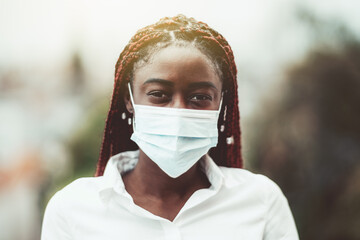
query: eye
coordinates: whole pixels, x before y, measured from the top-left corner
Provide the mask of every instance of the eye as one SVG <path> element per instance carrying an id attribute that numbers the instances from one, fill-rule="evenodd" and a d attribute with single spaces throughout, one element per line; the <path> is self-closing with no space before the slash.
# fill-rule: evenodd
<path id="1" fill-rule="evenodd" d="M 146 95 L 155 97 L 159 98 L 163 98 L 168 96 L 164 93 L 160 91 L 153 91 L 151 92 L 150 92 Z"/>
<path id="2" fill-rule="evenodd" d="M 195 94 L 190 97 L 190 101 L 212 101 L 212 97 L 206 94 Z"/>
<path id="3" fill-rule="evenodd" d="M 168 93 L 164 91 L 154 90 L 155 91 L 151 91 L 147 93 L 147 97 L 148 95 L 154 103 L 157 103 L 169 101 L 171 98 L 170 94 L 168 94 Z"/>

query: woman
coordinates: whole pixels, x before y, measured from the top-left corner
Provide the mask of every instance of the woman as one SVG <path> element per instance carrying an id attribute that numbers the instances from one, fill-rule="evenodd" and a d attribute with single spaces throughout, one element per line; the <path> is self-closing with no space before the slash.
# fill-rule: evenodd
<path id="1" fill-rule="evenodd" d="M 241 169 L 242 165 L 236 74 L 236 68 L 232 51 L 226 40 L 218 33 L 203 23 L 179 14 L 172 18 L 165 18 L 154 24 L 139 30 L 122 52 L 116 65 L 114 92 L 106 124 L 103 143 L 95 177 L 78 179 L 54 195 L 46 209 L 42 233 L 42 239 L 209 239 L 298 239 L 295 225 L 286 200 L 278 187 L 268 178 Z"/>

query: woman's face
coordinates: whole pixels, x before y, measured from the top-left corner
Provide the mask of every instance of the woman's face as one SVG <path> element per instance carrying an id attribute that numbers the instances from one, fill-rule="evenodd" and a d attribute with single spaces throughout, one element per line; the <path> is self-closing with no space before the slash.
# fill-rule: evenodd
<path id="1" fill-rule="evenodd" d="M 194 47 L 190 46 L 184 47 L 171 46 L 161 50 L 153 55 L 149 62 L 135 70 L 132 87 L 132 91 L 135 104 L 165 107 L 210 110 L 218 110 L 222 91 L 222 83 L 215 70 L 213 65 L 207 57 Z M 132 112 L 131 102 L 126 98 L 127 107 L 130 112 Z"/>

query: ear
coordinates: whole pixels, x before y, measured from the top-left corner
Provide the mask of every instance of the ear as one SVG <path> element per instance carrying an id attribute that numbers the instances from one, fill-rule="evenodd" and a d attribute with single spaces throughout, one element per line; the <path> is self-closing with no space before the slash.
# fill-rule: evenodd
<path id="1" fill-rule="evenodd" d="M 127 109 L 129 113 L 133 113 L 133 108 L 132 101 L 131 103 L 129 92 L 127 88 L 125 91 L 124 98 L 124 102 Z"/>

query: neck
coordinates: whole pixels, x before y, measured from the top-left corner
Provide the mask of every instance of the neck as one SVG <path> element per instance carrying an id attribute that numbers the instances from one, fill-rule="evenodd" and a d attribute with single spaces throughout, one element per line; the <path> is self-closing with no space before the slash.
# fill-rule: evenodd
<path id="1" fill-rule="evenodd" d="M 177 178 L 173 178 L 169 176 L 164 172 L 148 157 L 140 150 L 138 163 L 134 169 L 123 177 L 125 186 L 129 192 L 132 192 L 137 194 L 153 196 L 159 198 L 177 197 L 186 196 L 190 193 L 191 194 L 197 190 L 203 188 L 208 188 L 210 184 L 205 174 L 200 170 L 200 162 L 198 162 L 186 172 Z"/>

